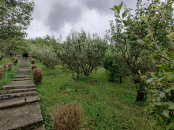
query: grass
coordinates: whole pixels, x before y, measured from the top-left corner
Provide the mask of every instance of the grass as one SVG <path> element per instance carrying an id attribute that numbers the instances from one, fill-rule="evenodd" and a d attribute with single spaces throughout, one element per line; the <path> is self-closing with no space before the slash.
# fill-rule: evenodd
<path id="1" fill-rule="evenodd" d="M 47 130 L 52 130 L 52 123 L 50 114 L 51 108 L 58 104 L 64 103 L 68 103 L 74 101 L 80 103 L 84 110 L 85 115 L 85 119 L 83 124 L 82 129 L 93 129 L 99 130 L 106 129 L 110 130 L 131 129 L 129 130 L 159 129 L 159 127 L 155 125 L 156 123 L 152 116 L 147 115 L 145 110 L 146 104 L 139 104 L 135 101 L 136 99 L 136 90 L 128 85 L 128 81 L 124 78 L 122 84 L 116 83 L 108 82 L 108 79 L 105 68 L 99 68 L 97 72 L 92 74 L 87 80 L 81 79 L 79 82 L 79 87 L 78 92 L 75 92 L 75 82 L 72 78 L 71 74 L 68 70 L 64 69 L 60 66 L 56 66 L 55 70 L 50 69 L 45 67 L 40 63 L 36 61 L 37 66 L 43 70 L 43 74 L 44 76 L 42 82 L 36 84 L 37 90 L 39 94 L 41 101 L 41 107 L 44 120 L 44 124 Z"/>
<path id="2" fill-rule="evenodd" d="M 0 89 L 5 85 L 9 83 L 14 76 L 16 75 L 17 69 L 19 66 L 20 61 L 18 61 L 17 65 L 12 65 L 12 70 L 7 72 L 7 79 L 6 77 L 6 73 L 4 70 L 3 75 L 3 76 L 0 82 Z M 9 63 L 12 63 L 12 57 L 4 57 L 0 62 L 0 66 L 2 66 Z"/>

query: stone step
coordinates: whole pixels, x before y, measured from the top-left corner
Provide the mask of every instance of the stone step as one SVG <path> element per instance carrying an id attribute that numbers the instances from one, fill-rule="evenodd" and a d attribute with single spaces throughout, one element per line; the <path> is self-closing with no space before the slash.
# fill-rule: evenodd
<path id="1" fill-rule="evenodd" d="M 30 67 L 30 65 L 28 64 L 24 64 L 26 65 L 20 65 L 19 68 L 23 68 Z"/>
<path id="2" fill-rule="evenodd" d="M 26 86 L 22 85 L 17 85 L 13 86 L 4 86 L 3 88 L 4 90 L 15 89 L 24 89 L 31 88 L 35 88 L 35 85 L 24 85 Z"/>
<path id="3" fill-rule="evenodd" d="M 31 81 L 33 80 L 26 80 L 24 81 L 12 81 L 6 85 L 2 87 L 4 88 L 2 89 L 20 89 L 27 88 L 31 88 L 35 87 L 35 84 Z"/>
<path id="4" fill-rule="evenodd" d="M 0 94 L 5 94 L 14 93 L 27 92 L 36 91 L 36 88 L 28 88 L 24 89 L 12 89 L 2 90 L 1 89 Z"/>
<path id="5" fill-rule="evenodd" d="M 30 67 L 29 64 L 25 64 L 27 65 L 21 65 L 18 67 L 23 68 Z"/>
<path id="6" fill-rule="evenodd" d="M 17 76 L 13 77 L 15 78 L 30 78 L 32 76 L 26 75 L 19 75 Z"/>
<path id="7" fill-rule="evenodd" d="M 22 106 L 6 109 L 0 110 L 0 130 L 5 130 L 20 129 L 24 129 L 28 128 L 28 129 L 36 127 L 41 125 L 43 121 L 43 118 L 41 113 L 40 104 L 37 102 L 29 104 L 27 104 Z"/>
<path id="8" fill-rule="evenodd" d="M 30 69 L 19 69 L 18 68 L 17 73 L 30 73 L 31 72 Z"/>
<path id="9" fill-rule="evenodd" d="M 33 80 L 30 78 L 13 78 L 12 81 L 20 81 L 29 80 Z"/>
<path id="10" fill-rule="evenodd" d="M 26 69 L 21 68 L 21 69 L 16 70 L 18 71 L 30 71 L 30 69 Z"/>
<path id="11" fill-rule="evenodd" d="M 38 95 L 34 96 L 26 96 L 26 100 L 25 102 L 25 97 L 11 98 L 13 99 L 4 100 L 0 100 L 0 109 L 3 109 L 15 107 L 27 104 L 29 103 L 38 102 L 40 101 L 40 99 Z"/>
<path id="12" fill-rule="evenodd" d="M 30 67 L 19 67 L 19 69 L 30 69 Z"/>
<path id="13" fill-rule="evenodd" d="M 26 92 L 20 93 L 16 93 L 4 94 L 0 95 L 0 100 L 8 99 L 12 98 L 21 97 L 28 96 L 32 96 L 37 95 L 37 92 L 35 91 L 31 91 L 33 92 Z"/>
<path id="14" fill-rule="evenodd" d="M 32 72 L 26 71 L 18 71 L 17 74 L 22 75 L 20 74 L 27 75 L 31 73 Z"/>
<path id="15" fill-rule="evenodd" d="M 28 73 L 16 73 L 19 75 L 26 75 L 32 77 L 30 75 L 32 74 L 30 73 L 26 72 Z"/>

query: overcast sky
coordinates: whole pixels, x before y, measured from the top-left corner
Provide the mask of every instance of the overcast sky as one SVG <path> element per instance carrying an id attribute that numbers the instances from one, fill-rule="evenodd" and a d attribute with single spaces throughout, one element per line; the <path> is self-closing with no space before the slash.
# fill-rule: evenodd
<path id="1" fill-rule="evenodd" d="M 35 7 L 33 13 L 33 20 L 28 28 L 27 32 L 28 34 L 27 38 L 43 37 L 47 35 L 53 35 L 57 38 L 61 35 L 62 35 L 62 39 L 65 40 L 67 35 L 72 31 L 70 30 L 78 31 L 79 33 L 82 27 L 88 34 L 88 32 L 93 33 L 97 32 L 100 37 L 102 37 L 106 34 L 106 30 L 110 29 L 109 25 L 109 21 L 114 19 L 114 13 L 113 11 L 109 9 L 115 5 L 120 5 L 121 1 L 129 7 L 131 8 L 135 8 L 136 6 L 136 0 L 35 0 L 34 3 L 35 3 Z M 146 1 L 148 0 L 144 0 L 142 1 Z"/>

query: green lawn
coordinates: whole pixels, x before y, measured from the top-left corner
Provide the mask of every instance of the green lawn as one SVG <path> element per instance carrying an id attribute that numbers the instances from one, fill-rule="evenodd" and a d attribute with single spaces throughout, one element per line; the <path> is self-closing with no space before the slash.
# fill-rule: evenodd
<path id="1" fill-rule="evenodd" d="M 6 71 L 3 72 L 3 77 L 0 82 L 0 89 L 5 85 L 9 83 L 11 80 L 16 74 L 17 70 L 19 66 L 20 60 L 19 60 L 17 65 L 12 65 L 12 70 L 7 72 L 7 79 L 6 76 Z M 12 57 L 4 57 L 0 62 L 0 66 L 2 66 L 9 63 L 12 63 Z"/>
<path id="2" fill-rule="evenodd" d="M 145 110 L 146 105 L 139 104 L 135 102 L 136 98 L 136 90 L 129 84 L 128 86 L 128 81 L 124 79 L 123 84 L 108 82 L 107 74 L 105 68 L 99 68 L 96 74 L 95 72 L 86 80 L 81 79 L 79 82 L 79 87 L 78 92 L 75 92 L 75 82 L 72 78 L 70 71 L 65 70 L 60 66 L 56 66 L 54 71 L 45 67 L 38 62 L 36 62 L 37 66 L 43 70 L 43 74 L 44 76 L 42 82 L 36 84 L 39 95 L 41 99 L 41 107 L 45 124 L 46 130 L 52 130 L 52 124 L 51 120 L 50 111 L 52 107 L 58 104 L 64 103 L 68 103 L 74 101 L 80 103 L 84 110 L 85 115 L 84 118 L 85 118 L 82 129 L 94 129 L 98 130 L 102 129 L 109 130 L 114 130 L 125 129 L 136 130 L 159 129 L 155 124 L 153 117 L 149 116 Z"/>

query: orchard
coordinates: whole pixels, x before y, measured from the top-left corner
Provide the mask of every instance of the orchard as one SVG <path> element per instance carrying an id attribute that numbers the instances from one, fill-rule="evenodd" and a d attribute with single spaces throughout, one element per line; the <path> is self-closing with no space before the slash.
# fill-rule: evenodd
<path id="1" fill-rule="evenodd" d="M 61 129 L 150 129 L 170 129 L 174 128 L 174 21 L 174 11 L 173 0 L 168 0 L 164 2 L 157 0 L 148 0 L 148 2 L 137 1 L 135 10 L 129 8 L 122 2 L 118 5 L 114 5 L 110 9 L 113 13 L 115 20 L 108 23 L 110 29 L 106 31 L 106 35 L 102 38 L 96 33 L 88 33 L 82 28 L 80 32 L 73 30 L 69 33 L 65 40 L 56 39 L 54 35 L 50 36 L 30 38 L 26 39 L 26 30 L 32 19 L 32 12 L 34 8 L 34 2 L 11 0 L 2 0 L 0 3 L 1 14 L 0 29 L 0 89 L 10 81 L 16 73 L 19 66 L 12 64 L 12 69 L 9 73 L 9 77 L 5 78 L 6 70 L 4 66 L 8 64 L 14 57 L 20 62 L 20 58 L 16 58 L 18 54 L 21 56 L 27 54 L 28 60 L 31 61 L 30 65 L 37 91 L 41 100 L 40 103 L 45 128 L 58 130 Z"/>

